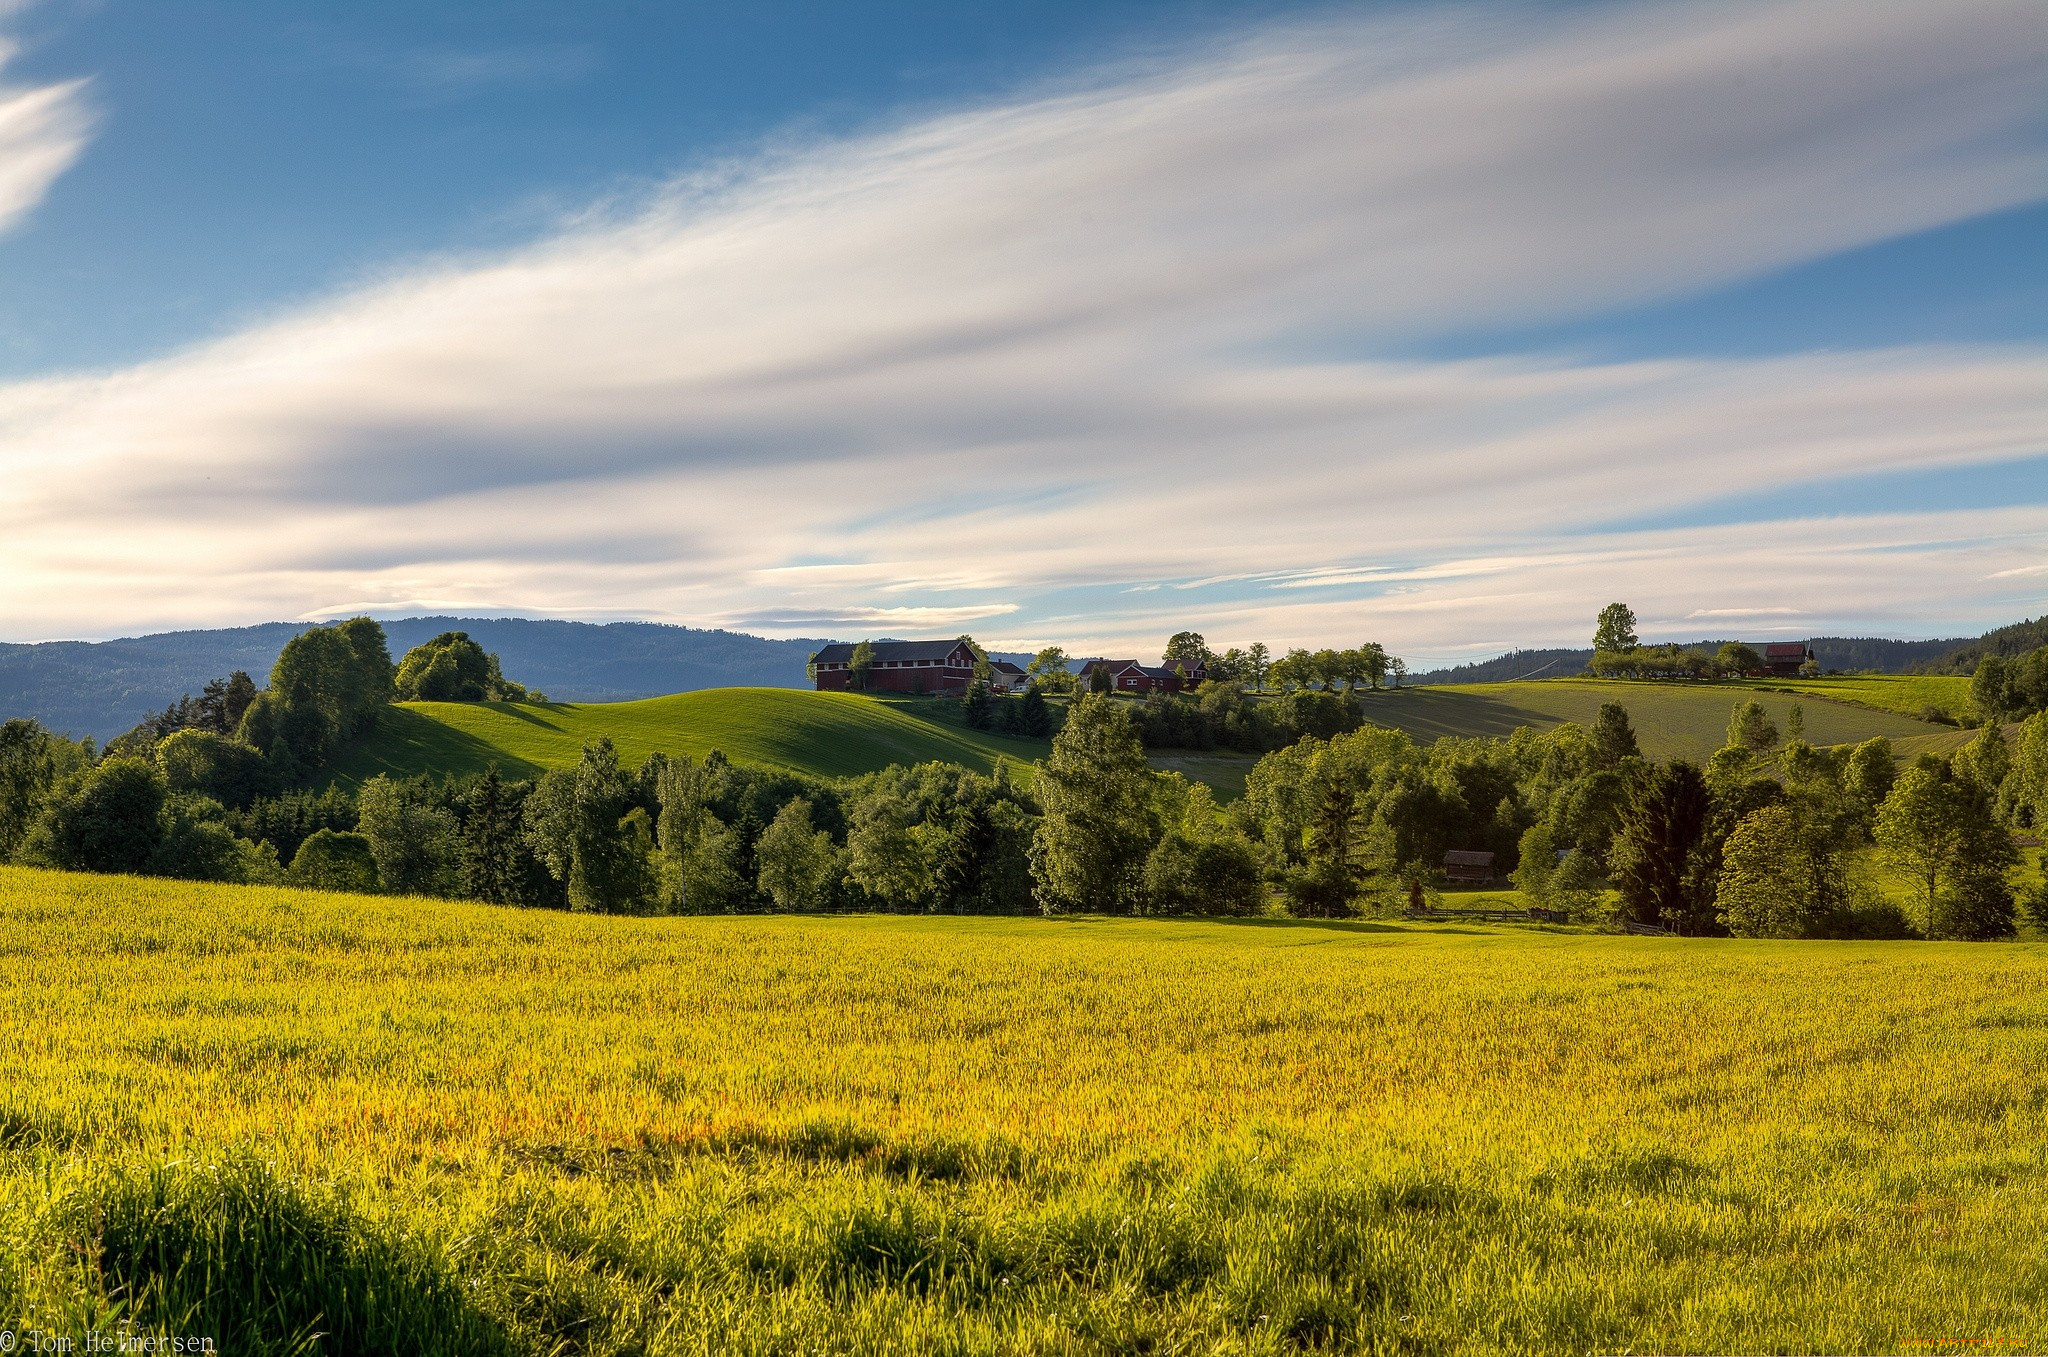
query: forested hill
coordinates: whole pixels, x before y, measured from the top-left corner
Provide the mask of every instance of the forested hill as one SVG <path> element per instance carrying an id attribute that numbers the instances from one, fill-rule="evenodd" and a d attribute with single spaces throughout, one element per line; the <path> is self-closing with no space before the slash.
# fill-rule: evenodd
<path id="1" fill-rule="evenodd" d="M 1929 667 L 1936 672 L 1954 674 L 1973 674 L 1979 659 L 1986 655 L 1997 655 L 2008 658 L 2024 654 L 2048 645 L 2048 614 L 2040 618 L 2016 623 L 1990 631 L 1981 637 L 1963 644 L 1942 657 L 1941 662 Z"/>
<path id="2" fill-rule="evenodd" d="M 637 622 L 601 624 L 554 620 L 457 618 L 444 616 L 383 621 L 394 656 L 444 631 L 462 630 L 500 657 L 505 674 L 562 701 L 618 701 L 714 687 L 807 687 L 806 660 L 825 640 L 774 640 L 733 632 Z M 176 632 L 95 643 L 0 644 L 0 718 L 31 716 L 57 731 L 106 739 L 126 731 L 152 712 L 239 668 L 262 683 L 286 642 L 312 624 L 279 622 L 241 628 Z"/>
<path id="3" fill-rule="evenodd" d="M 1822 669 L 1855 672 L 1907 673 L 1937 667 L 1951 656 L 1981 643 L 1961 638 L 1910 641 L 1882 638 L 1811 637 L 1810 644 Z M 1451 684 L 1496 682 L 1530 678 L 1567 677 L 1581 675 L 1594 652 L 1590 647 L 1582 649 L 1548 649 L 1516 651 L 1484 661 L 1412 675 L 1407 681 L 1413 684 Z M 1712 651 L 1722 644 L 1721 640 L 1705 640 L 1680 644 Z M 1987 634 L 1986 640 L 2033 625 L 2024 623 Z"/>

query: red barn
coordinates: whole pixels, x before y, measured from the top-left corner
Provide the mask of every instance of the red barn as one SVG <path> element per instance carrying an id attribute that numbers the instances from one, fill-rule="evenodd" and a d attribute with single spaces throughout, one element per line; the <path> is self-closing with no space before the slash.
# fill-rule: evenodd
<path id="1" fill-rule="evenodd" d="M 975 657 L 966 644 L 957 640 L 870 642 L 873 659 L 866 690 L 956 696 L 964 694 L 973 677 Z M 820 650 L 811 661 L 817 691 L 845 691 L 852 687 L 850 666 L 855 647 L 847 643 L 835 643 Z"/>
<path id="2" fill-rule="evenodd" d="M 1773 677 L 1797 677 L 1802 666 L 1815 658 L 1806 642 L 1774 642 L 1766 644 L 1763 656 L 1767 670 Z"/>

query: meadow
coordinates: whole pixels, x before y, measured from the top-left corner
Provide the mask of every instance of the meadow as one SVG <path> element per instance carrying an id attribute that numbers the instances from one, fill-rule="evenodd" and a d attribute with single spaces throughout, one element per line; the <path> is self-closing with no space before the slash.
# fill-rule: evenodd
<path id="1" fill-rule="evenodd" d="M 1549 930 L 1349 922 L 823 917 L 616 918 L 528 912 L 465 904 L 1 869 L 0 1307 L 20 1326 L 209 1334 L 223 1351 L 626 1353 L 2032 1351 L 2044 1343 L 2048 1216 L 2048 946 L 1660 940 Z"/>
<path id="2" fill-rule="evenodd" d="M 986 773 L 1003 757 L 1020 773 L 1048 751 L 1049 743 L 982 732 L 937 717 L 940 704 L 929 700 L 763 688 L 728 688 L 695 691 L 629 702 L 539 704 L 423 702 L 392 704 L 380 711 L 375 731 L 337 762 L 335 777 L 352 786 L 380 773 L 472 775 L 495 763 L 506 776 L 523 778 L 577 763 L 584 742 L 609 735 L 626 767 L 636 767 L 656 751 L 699 758 L 717 748 L 734 761 L 830 777 L 860 775 L 894 765 L 946 760 Z"/>
<path id="3" fill-rule="evenodd" d="M 1969 713 L 1971 679 L 1967 676 L 1939 675 L 1855 675 L 1769 681 L 1772 687 L 1859 704 L 1914 717 L 1931 708 L 1959 718 Z"/>
<path id="4" fill-rule="evenodd" d="M 1817 745 L 1854 744 L 1880 735 L 1896 740 L 1933 734 L 1950 739 L 1958 732 L 1934 726 L 1874 699 L 1851 698 L 1847 689 L 1794 694 L 1778 691 L 1779 684 L 1667 682 L 1589 679 L 1536 680 L 1404 689 L 1366 694 L 1365 716 L 1371 723 L 1397 728 L 1424 742 L 1442 736 L 1504 736 L 1521 726 L 1544 730 L 1570 721 L 1590 726 L 1603 702 L 1619 701 L 1628 711 L 1643 752 L 1654 758 L 1678 756 L 1702 762 L 1725 743 L 1731 708 L 1737 703 L 1754 698 L 1783 731 L 1795 702 L 1802 710 L 1807 742 Z M 1883 694 L 1885 684 L 1928 682 L 1880 677 L 1863 681 L 1856 693 Z"/>

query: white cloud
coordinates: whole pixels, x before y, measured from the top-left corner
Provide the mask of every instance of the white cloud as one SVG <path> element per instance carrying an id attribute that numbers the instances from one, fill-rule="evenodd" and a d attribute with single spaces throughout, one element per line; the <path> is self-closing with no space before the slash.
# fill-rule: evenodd
<path id="1" fill-rule="evenodd" d="M 31 88 L 0 86 L 0 231 L 10 227 L 40 204 L 53 182 L 72 164 L 85 146 L 90 120 L 84 99 L 83 79 Z M 0 70 L 13 58 L 15 47 L 0 38 Z"/>
<path id="2" fill-rule="evenodd" d="M 1945 349 L 1660 363 L 1302 361 L 1291 356 L 1340 336 L 1353 352 L 1434 332 L 1598 311 L 2026 201 L 2048 192 L 2039 8 L 1971 1 L 1932 9 L 1829 3 L 1319 24 L 745 168 L 507 257 L 412 275 L 156 364 L 0 387 L 0 567 L 11 588 L 0 627 L 19 636 L 325 612 L 338 602 L 709 620 L 787 631 L 1010 629 L 1013 638 L 1135 643 L 1181 617 L 1277 643 L 1343 630 L 1412 648 L 1579 633 L 1580 615 L 1623 588 L 1672 617 L 1729 599 L 1857 617 L 1908 606 L 2005 607 L 1981 582 L 2048 542 L 2033 518 L 1923 542 L 1900 521 L 1588 536 L 1618 518 L 1851 473 L 1993 462 L 2048 450 L 2048 363 L 2038 348 Z M 1901 540 L 1881 572 L 1802 549 L 1823 540 L 1847 553 L 1871 531 Z"/>

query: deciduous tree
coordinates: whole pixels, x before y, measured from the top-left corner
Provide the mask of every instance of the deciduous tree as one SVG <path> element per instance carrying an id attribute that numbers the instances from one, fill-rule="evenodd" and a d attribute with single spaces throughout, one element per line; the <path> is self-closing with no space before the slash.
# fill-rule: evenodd
<path id="1" fill-rule="evenodd" d="M 1617 602 L 1604 607 L 1598 616 L 1593 643 L 1596 652 L 1622 653 L 1636 649 L 1639 645 L 1636 616 L 1628 605 Z"/>

